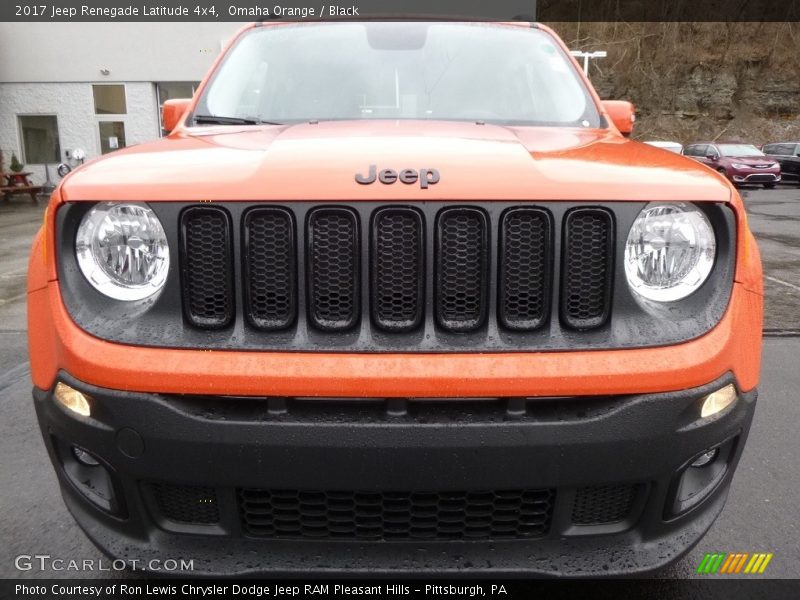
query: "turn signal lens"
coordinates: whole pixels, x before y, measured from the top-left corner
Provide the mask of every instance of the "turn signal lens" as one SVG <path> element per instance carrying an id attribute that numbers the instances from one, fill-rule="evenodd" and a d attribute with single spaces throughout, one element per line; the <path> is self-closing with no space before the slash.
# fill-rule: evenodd
<path id="1" fill-rule="evenodd" d="M 56 386 L 54 393 L 54 397 L 56 401 L 69 410 L 82 416 L 90 416 L 91 410 L 87 396 L 71 387 L 63 383 L 59 382 Z"/>
<path id="2" fill-rule="evenodd" d="M 729 384 L 719 390 L 708 395 L 704 400 L 701 409 L 701 418 L 706 418 L 714 415 L 722 411 L 729 406 L 734 403 L 737 398 L 736 390 L 733 384 Z"/>

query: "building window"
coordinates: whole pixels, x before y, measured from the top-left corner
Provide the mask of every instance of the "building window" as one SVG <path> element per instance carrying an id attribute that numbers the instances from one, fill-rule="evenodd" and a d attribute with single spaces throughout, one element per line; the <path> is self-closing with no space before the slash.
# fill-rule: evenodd
<path id="1" fill-rule="evenodd" d="M 170 132 L 163 130 L 163 125 L 161 121 L 163 105 L 167 100 L 187 98 L 192 98 L 200 82 L 159 82 L 155 84 L 158 104 L 158 112 L 159 126 L 161 130 L 162 137 Z"/>
<path id="2" fill-rule="evenodd" d="M 56 115 L 19 115 L 18 119 L 20 135 L 22 142 L 22 161 L 27 164 L 41 164 L 56 163 L 60 161 L 60 148 L 57 119 Z"/>
<path id="3" fill-rule="evenodd" d="M 126 147 L 125 134 L 125 124 L 121 121 L 101 121 L 98 123 L 100 138 L 101 153 L 106 154 L 115 150 Z"/>
<path id="4" fill-rule="evenodd" d="M 121 84 L 114 84 L 112 85 L 92 85 L 93 91 L 95 114 L 101 115 L 118 114 L 127 114 L 125 86 Z"/>
<path id="5" fill-rule="evenodd" d="M 166 100 L 186 98 L 192 98 L 199 82 L 160 82 L 156 83 L 159 103 L 163 105 Z"/>

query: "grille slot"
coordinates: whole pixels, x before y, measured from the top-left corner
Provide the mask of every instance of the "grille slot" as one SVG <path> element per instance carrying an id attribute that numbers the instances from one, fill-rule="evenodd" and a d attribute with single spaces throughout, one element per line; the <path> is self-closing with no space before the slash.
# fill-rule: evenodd
<path id="1" fill-rule="evenodd" d="M 181 219 L 181 258 L 184 311 L 186 319 L 193 325 L 208 329 L 223 328 L 233 320 L 234 304 L 233 277 L 233 246 L 231 221 L 227 212 L 220 208 L 212 207 L 191 207 L 182 212 Z"/>
<path id="2" fill-rule="evenodd" d="M 182 523 L 211 524 L 219 522 L 219 510 L 215 489 L 210 487 L 187 485 L 177 485 L 157 483 L 152 483 L 151 487 L 156 503 L 162 516 L 171 521 Z"/>
<path id="3" fill-rule="evenodd" d="M 318 491 L 239 489 L 238 493 L 243 530 L 250 536 L 268 538 L 335 538 L 373 540 L 413 540 L 534 538 L 545 535 L 550 527 L 555 491 L 550 489 L 536 490 L 445 492 L 394 492 Z"/>
<path id="4" fill-rule="evenodd" d="M 552 264 L 552 228 L 550 214 L 540 209 L 521 208 L 508 210 L 503 216 L 500 231 L 500 261 L 498 314 L 502 324 L 513 330 L 535 330 L 546 322 L 550 304 L 550 288 Z"/>
<path id="5" fill-rule="evenodd" d="M 243 237 L 244 251 L 245 309 L 251 323 L 261 330 L 277 330 L 286 328 L 294 322 L 296 314 L 296 255 L 294 222 L 290 212 L 282 208 L 259 208 L 248 211 L 244 218 Z"/>
<path id="6" fill-rule="evenodd" d="M 310 321 L 318 328 L 329 331 L 342 331 L 350 328 L 358 321 L 360 306 L 359 298 L 360 286 L 359 270 L 360 256 L 358 221 L 356 214 L 347 208 L 317 208 L 309 214 L 307 235 L 309 312 Z"/>
<path id="7" fill-rule="evenodd" d="M 567 213 L 564 224 L 561 312 L 562 322 L 567 326 L 581 331 L 601 327 L 607 321 L 610 311 L 613 268 L 613 254 L 614 237 L 612 216 L 608 211 L 597 208 L 577 208 Z"/>
<path id="8" fill-rule="evenodd" d="M 776 177 L 771 174 L 757 174 L 753 175 L 746 176 L 746 182 L 772 183 L 776 183 Z"/>
<path id="9" fill-rule="evenodd" d="M 373 217 L 372 236 L 372 284 L 371 295 L 373 320 L 379 328 L 390 331 L 408 331 L 418 326 L 422 321 L 424 300 L 424 234 L 422 217 L 418 211 L 408 208 L 385 208 L 377 211 Z"/>
<path id="10" fill-rule="evenodd" d="M 627 484 L 621 485 L 609 485 L 584 487 L 577 490 L 573 507 L 572 522 L 577 525 L 597 525 L 617 523 L 626 519 L 632 511 L 640 486 Z"/>
<path id="11" fill-rule="evenodd" d="M 455 332 L 473 331 L 481 326 L 486 318 L 488 279 L 488 228 L 486 215 L 481 210 L 470 208 L 443 209 L 437 217 L 436 264 L 436 315 L 439 325 L 444 329 Z"/>

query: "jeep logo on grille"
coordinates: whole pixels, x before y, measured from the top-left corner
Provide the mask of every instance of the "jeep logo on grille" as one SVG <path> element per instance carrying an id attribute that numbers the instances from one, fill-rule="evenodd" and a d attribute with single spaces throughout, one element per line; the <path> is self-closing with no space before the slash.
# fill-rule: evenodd
<path id="1" fill-rule="evenodd" d="M 419 181 L 420 189 L 426 189 L 431 185 L 438 183 L 440 179 L 440 175 L 438 169 L 429 169 L 423 168 L 418 171 L 410 168 L 403 169 L 398 172 L 391 169 L 387 169 L 377 172 L 377 166 L 373 164 L 369 166 L 368 174 L 366 176 L 356 173 L 355 178 L 356 182 L 363 185 L 368 185 L 373 183 L 377 180 L 386 185 L 394 184 L 398 180 L 405 184 L 411 185 Z"/>

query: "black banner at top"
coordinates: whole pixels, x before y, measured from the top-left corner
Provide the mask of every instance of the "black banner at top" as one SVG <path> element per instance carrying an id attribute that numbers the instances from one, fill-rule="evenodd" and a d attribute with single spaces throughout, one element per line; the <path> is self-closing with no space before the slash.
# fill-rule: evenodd
<path id="1" fill-rule="evenodd" d="M 245 21 L 264 20 L 311 21 L 349 19 L 402 18 L 504 21 L 535 19 L 535 0 L 0 0 L 0 21 Z"/>
<path id="2" fill-rule="evenodd" d="M 656 21 L 724 21 L 783 22 L 800 21 L 800 0 L 0 0 L 0 22 L 90 22 L 133 21 L 137 22 L 182 21 L 246 21 L 269 20 L 312 21 L 345 19 L 417 19 L 566 22 L 585 21 L 619 22 Z"/>

